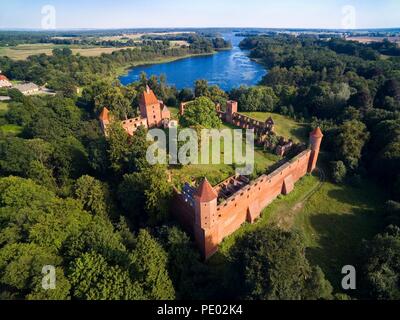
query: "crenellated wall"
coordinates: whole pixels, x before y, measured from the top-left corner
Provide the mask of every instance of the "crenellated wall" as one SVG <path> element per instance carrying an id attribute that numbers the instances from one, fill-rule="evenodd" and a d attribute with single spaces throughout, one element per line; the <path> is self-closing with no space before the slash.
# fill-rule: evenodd
<path id="1" fill-rule="evenodd" d="M 245 186 L 230 197 L 218 204 L 216 211 L 215 221 L 210 221 L 210 227 L 205 229 L 195 224 L 195 209 L 189 203 L 185 201 L 181 193 L 176 190 L 176 194 L 172 206 L 172 211 L 187 231 L 193 235 L 206 260 L 218 250 L 218 245 L 227 237 L 239 229 L 244 222 L 254 223 L 260 217 L 262 210 L 274 201 L 278 196 L 282 194 L 286 195 L 292 191 L 296 182 L 308 173 L 312 155 L 312 149 L 307 149 L 280 167 L 270 174 L 261 176 L 256 180 Z"/>
<path id="2" fill-rule="evenodd" d="M 264 175 L 245 187 L 223 202 L 217 208 L 217 215 L 218 219 L 213 227 L 207 230 L 206 246 L 209 249 L 204 252 L 206 258 L 210 257 L 217 250 L 217 246 L 227 237 L 239 229 L 244 222 L 254 223 L 260 216 L 262 211 L 280 195 L 289 193 L 294 189 L 294 184 L 307 174 L 311 154 L 311 150 L 306 150 L 290 161 L 286 163 L 269 175 Z"/>
<path id="3" fill-rule="evenodd" d="M 286 195 L 293 191 L 296 182 L 308 173 L 313 172 L 316 167 L 323 135 L 319 127 L 310 134 L 310 148 L 300 153 L 270 174 L 261 176 L 252 182 L 243 177 L 232 177 L 214 188 L 205 178 L 197 190 L 186 184 L 182 191 L 176 190 L 174 199 L 172 203 L 171 210 L 186 230 L 192 234 L 205 259 L 211 257 L 218 249 L 218 245 L 227 237 L 240 228 L 244 222 L 254 223 L 260 216 L 262 211 L 280 195 Z M 260 142 L 262 142 L 264 137 L 273 132 L 274 123 L 271 117 L 264 123 L 238 113 L 238 104 L 234 101 L 227 101 L 226 112 L 222 112 L 217 107 L 217 112 L 222 120 L 243 129 L 253 129 Z M 291 141 L 277 149 L 282 157 L 294 146 Z M 179 111 L 184 115 L 186 104 L 182 103 Z M 300 145 L 293 149 L 296 153 L 305 149 Z"/>

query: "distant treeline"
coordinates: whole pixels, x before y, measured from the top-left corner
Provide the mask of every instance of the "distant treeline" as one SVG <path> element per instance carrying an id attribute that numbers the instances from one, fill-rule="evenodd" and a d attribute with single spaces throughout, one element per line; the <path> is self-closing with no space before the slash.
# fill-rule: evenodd
<path id="1" fill-rule="evenodd" d="M 175 32 L 179 29 L 122 29 L 120 30 L 92 30 L 70 31 L 0 31 L 0 46 L 15 46 L 21 44 L 48 43 L 71 45 L 73 44 L 86 45 L 117 46 L 121 47 L 126 46 L 133 46 L 133 40 L 128 38 L 129 37 L 120 39 L 128 41 L 118 41 L 100 40 L 99 38 L 103 37 L 122 36 L 149 33 L 162 33 Z M 156 35 L 152 36 L 146 36 L 143 38 L 154 40 L 187 41 L 189 36 L 193 36 L 196 35 L 203 38 L 207 38 L 210 40 L 214 38 L 220 38 L 220 33 L 210 29 L 191 29 L 191 33 L 184 33 L 180 34 L 160 36 Z"/>
<path id="2" fill-rule="evenodd" d="M 166 41 L 164 40 L 173 41 L 185 41 L 192 45 L 198 46 L 199 45 L 204 46 L 204 45 L 210 48 L 219 49 L 224 49 L 231 48 L 232 44 L 228 41 L 225 40 L 216 34 L 202 34 L 200 35 L 192 33 L 182 33 L 180 34 L 156 35 L 146 35 L 142 36 L 142 39 L 148 39 L 160 41 Z"/>
<path id="3" fill-rule="evenodd" d="M 69 48 L 59 49 L 55 49 L 52 56 L 48 56 L 44 54 L 29 57 L 26 61 L 15 61 L 7 57 L 0 57 L 0 70 L 12 80 L 32 81 L 40 85 L 47 84 L 52 89 L 69 94 L 75 91 L 77 87 L 88 85 L 97 79 L 107 77 L 115 74 L 115 69 L 119 67 L 123 67 L 140 62 L 148 62 L 160 58 L 179 57 L 191 54 L 205 54 L 212 53 L 214 49 L 213 45 L 207 39 L 200 37 L 196 37 L 194 41 L 187 47 L 171 47 L 169 41 L 146 41 L 139 46 L 118 51 L 116 51 L 111 54 L 103 54 L 98 57 L 86 57 L 78 55 L 73 55 Z"/>

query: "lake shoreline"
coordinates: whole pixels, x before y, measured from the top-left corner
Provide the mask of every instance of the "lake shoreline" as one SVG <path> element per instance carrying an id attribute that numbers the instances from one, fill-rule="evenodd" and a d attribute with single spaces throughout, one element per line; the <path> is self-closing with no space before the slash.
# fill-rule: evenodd
<path id="1" fill-rule="evenodd" d="M 169 63 L 185 59 L 197 57 L 201 57 L 214 55 L 220 52 L 218 51 L 214 51 L 210 53 L 194 54 L 188 54 L 183 56 L 171 57 L 167 57 L 157 58 L 153 60 L 143 61 L 139 61 L 135 63 L 131 63 L 127 66 L 122 67 L 118 68 L 116 72 L 115 73 L 115 78 L 119 79 L 122 76 L 124 76 L 128 74 L 130 70 L 137 67 L 150 66 L 160 64 Z"/>
<path id="2" fill-rule="evenodd" d="M 148 76 L 155 75 L 159 76 L 162 74 L 166 75 L 168 85 L 174 86 L 179 90 L 186 88 L 194 89 L 194 84 L 197 80 L 202 79 L 207 80 L 210 85 L 216 85 L 227 92 L 242 85 L 247 86 L 251 86 L 258 85 L 268 71 L 263 64 L 251 59 L 247 50 L 242 50 L 239 46 L 240 38 L 233 38 L 232 34 L 226 34 L 223 39 L 231 40 L 232 48 L 225 48 L 215 49 L 214 52 L 206 54 L 190 54 L 178 57 L 164 57 L 147 61 L 141 61 L 122 68 L 118 70 L 118 78 L 122 85 L 126 86 L 133 82 L 137 82 L 141 74 L 145 72 Z M 201 59 L 194 59 L 197 57 Z"/>

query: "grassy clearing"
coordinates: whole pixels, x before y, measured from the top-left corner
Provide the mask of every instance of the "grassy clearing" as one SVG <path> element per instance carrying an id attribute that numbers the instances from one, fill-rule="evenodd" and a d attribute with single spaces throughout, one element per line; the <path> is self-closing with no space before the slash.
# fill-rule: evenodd
<path id="1" fill-rule="evenodd" d="M 23 129 L 23 128 L 17 125 L 7 124 L 6 125 L 0 126 L 0 130 L 4 135 L 9 136 L 16 136 L 22 133 Z"/>
<path id="2" fill-rule="evenodd" d="M 275 131 L 277 134 L 286 138 L 290 138 L 297 142 L 307 142 L 308 138 L 308 129 L 306 125 L 299 123 L 292 119 L 288 117 L 281 115 L 273 113 L 263 112 L 244 112 L 240 113 L 250 117 L 260 121 L 266 121 L 270 116 L 275 122 Z"/>
<path id="3" fill-rule="evenodd" d="M 344 265 L 357 265 L 357 253 L 363 239 L 369 239 L 379 232 L 383 226 L 383 212 L 381 205 L 384 199 L 383 192 L 370 182 L 364 181 L 362 188 L 325 183 L 320 190 L 310 200 L 305 203 L 304 207 L 295 218 L 294 227 L 302 232 L 306 238 L 307 254 L 312 263 L 320 266 L 335 288 L 339 288 L 342 276 L 340 271 Z"/>
<path id="4" fill-rule="evenodd" d="M 180 115 L 179 114 L 179 108 L 175 107 L 169 107 L 168 105 L 168 109 L 170 110 L 172 118 L 173 119 L 179 120 Z"/>
<path id="5" fill-rule="evenodd" d="M 286 229 L 299 230 L 304 236 L 307 249 L 307 255 L 312 264 L 320 266 L 336 290 L 340 291 L 341 270 L 344 265 L 357 265 L 357 253 L 363 239 L 369 239 L 381 230 L 383 226 L 381 205 L 384 199 L 382 191 L 366 180 L 361 188 L 357 188 L 346 185 L 336 185 L 329 182 L 321 183 L 317 176 L 306 175 L 297 183 L 294 191 L 287 196 L 281 196 L 263 211 L 261 218 L 253 225 L 246 223 L 236 232 L 224 240 L 220 247 L 220 251 L 209 262 L 221 268 L 226 264 L 231 249 L 239 239 L 250 232 L 267 227 L 269 225 L 278 225 Z M 310 198 L 306 197 L 314 191 Z"/>

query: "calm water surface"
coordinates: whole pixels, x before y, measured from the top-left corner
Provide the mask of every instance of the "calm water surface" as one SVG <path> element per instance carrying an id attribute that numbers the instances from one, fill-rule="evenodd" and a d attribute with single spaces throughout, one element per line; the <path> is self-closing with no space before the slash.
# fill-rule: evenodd
<path id="1" fill-rule="evenodd" d="M 264 67 L 248 58 L 248 52 L 240 49 L 239 44 L 243 38 L 236 37 L 232 34 L 223 34 L 224 38 L 231 41 L 233 46 L 232 50 L 220 52 L 214 55 L 198 57 L 187 58 L 167 63 L 139 66 L 132 69 L 125 75 L 120 77 L 120 80 L 123 85 L 127 85 L 138 80 L 143 71 L 149 76 L 154 75 L 158 76 L 162 74 L 166 75 L 168 84 L 176 86 L 177 89 L 188 88 L 193 88 L 195 80 L 202 79 L 207 79 L 210 85 L 218 85 L 224 90 L 228 91 L 235 87 L 242 85 L 252 86 L 257 84 L 266 73 Z"/>

